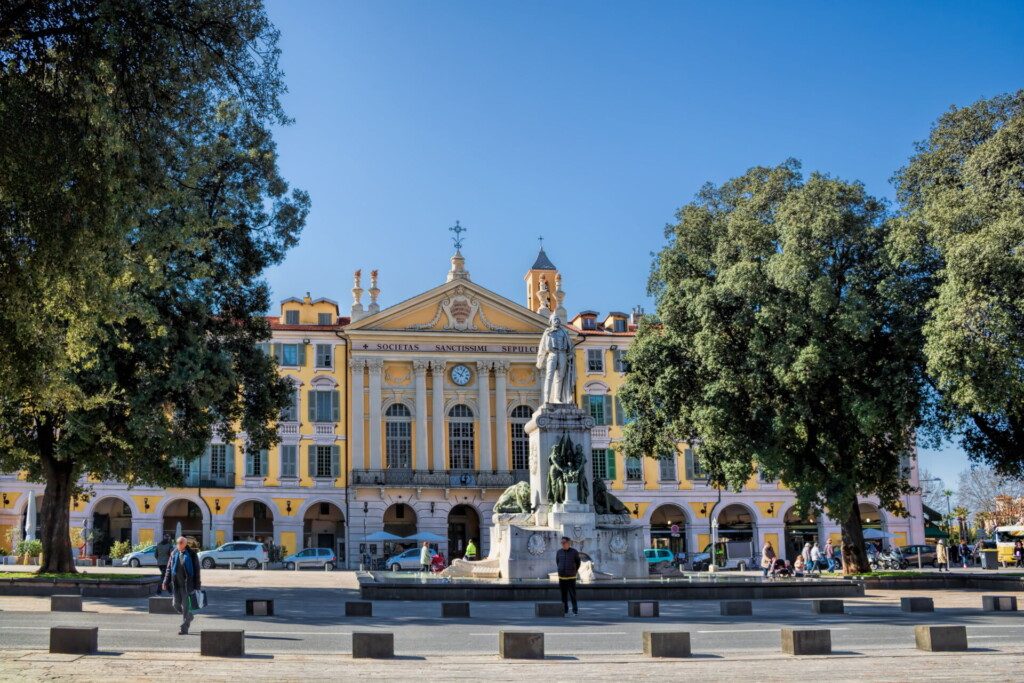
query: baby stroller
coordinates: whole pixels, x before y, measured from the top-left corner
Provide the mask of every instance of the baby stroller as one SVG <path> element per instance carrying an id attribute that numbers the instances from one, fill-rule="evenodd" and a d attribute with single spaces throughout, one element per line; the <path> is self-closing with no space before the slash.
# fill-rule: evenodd
<path id="1" fill-rule="evenodd" d="M 769 573 L 769 578 L 787 577 L 791 577 L 793 574 L 788 562 L 781 558 L 775 558 L 770 568 Z"/>

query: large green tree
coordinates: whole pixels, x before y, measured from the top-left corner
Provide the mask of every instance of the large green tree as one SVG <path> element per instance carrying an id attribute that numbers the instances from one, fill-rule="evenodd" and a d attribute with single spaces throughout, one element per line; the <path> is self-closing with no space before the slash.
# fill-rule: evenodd
<path id="1" fill-rule="evenodd" d="M 214 428 L 230 439 L 240 426 L 254 447 L 267 446 L 275 437 L 269 426 L 287 400 L 287 388 L 256 344 L 270 334 L 262 315 L 270 299 L 260 273 L 294 243 L 308 212 L 308 196 L 289 188 L 278 172 L 271 127 L 288 122 L 278 100 L 284 88 L 278 64 L 277 36 L 258 1 L 244 0 L 55 0 L 3 3 L 0 13 L 0 228 L 0 428 L 0 470 L 25 470 L 32 480 L 46 482 L 42 515 L 43 571 L 74 571 L 69 532 L 69 506 L 85 477 L 167 485 L 181 483 L 173 459 L 197 457 Z"/>
<path id="2" fill-rule="evenodd" d="M 917 269 L 920 282 L 931 289 L 924 332 L 928 374 L 939 395 L 938 432 L 961 434 L 963 446 L 972 459 L 994 466 L 1002 475 L 1019 477 L 1024 467 L 1024 90 L 951 110 L 941 116 L 908 164 L 895 175 L 901 209 L 895 241 L 903 258 Z"/>
<path id="3" fill-rule="evenodd" d="M 891 261 L 885 245 L 888 231 L 884 204 L 866 194 L 862 186 L 815 174 L 804 180 L 795 161 L 772 168 L 756 168 L 717 187 L 707 186 L 677 214 L 678 222 L 665 230 L 669 241 L 655 258 L 650 286 L 657 303 L 657 318 L 643 321 L 628 355 L 631 371 L 620 395 L 625 408 L 635 418 L 625 429 L 623 448 L 628 455 L 670 454 L 679 440 L 693 443 L 714 484 L 738 489 L 756 471 L 793 489 L 803 509 L 824 510 L 841 524 L 845 571 L 868 571 L 857 495 L 876 495 L 884 507 L 899 511 L 899 496 L 910 491 L 905 465 L 912 452 L 922 393 L 918 330 L 912 288 Z"/>

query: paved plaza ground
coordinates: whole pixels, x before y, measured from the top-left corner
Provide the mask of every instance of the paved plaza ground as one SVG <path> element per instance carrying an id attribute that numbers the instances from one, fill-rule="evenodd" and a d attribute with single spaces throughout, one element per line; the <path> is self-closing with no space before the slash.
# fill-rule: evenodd
<path id="1" fill-rule="evenodd" d="M 344 618 L 343 602 L 359 598 L 353 572 L 211 570 L 203 574 L 212 604 L 196 618 L 191 636 L 177 636 L 175 615 L 149 615 L 146 599 L 83 599 L 83 613 L 50 613 L 48 597 L 0 597 L 0 680 L 140 678 L 166 676 L 170 667 L 211 680 L 243 677 L 288 680 L 331 677 L 369 676 L 400 680 L 492 678 L 513 681 L 540 676 L 555 680 L 690 677 L 706 680 L 789 680 L 825 676 L 832 680 L 911 680 L 926 675 L 955 680 L 1023 680 L 1024 673 L 1024 613 L 982 613 L 981 592 L 946 590 L 884 591 L 870 589 L 865 597 L 845 599 L 846 615 L 814 615 L 809 600 L 754 600 L 752 616 L 720 617 L 717 601 L 662 601 L 659 619 L 629 619 L 624 602 L 583 602 L 579 618 L 534 618 L 532 603 L 473 602 L 471 619 L 439 619 L 440 604 L 428 601 L 376 601 L 372 618 Z M 98 625 L 101 656 L 47 655 L 48 630 L 51 625 Z M 961 624 L 967 627 L 970 650 L 966 653 L 932 654 L 915 650 L 913 628 L 916 624 Z M 781 655 L 779 629 L 785 627 L 831 629 L 834 655 L 827 657 L 793 657 Z M 681 630 L 690 632 L 694 657 L 688 660 L 654 661 L 641 656 L 641 633 L 646 630 Z M 498 629 L 544 631 L 547 659 L 543 662 L 502 661 L 497 658 Z M 245 629 L 247 657 L 239 660 L 199 658 L 199 632 L 205 628 Z M 397 659 L 384 661 L 353 660 L 350 656 L 352 631 L 394 632 Z M 932 596 L 936 613 L 910 614 L 899 611 L 899 597 Z M 245 598 L 274 598 L 274 617 L 245 617 Z M 141 573 L 137 570 L 104 568 L 104 573 Z"/>

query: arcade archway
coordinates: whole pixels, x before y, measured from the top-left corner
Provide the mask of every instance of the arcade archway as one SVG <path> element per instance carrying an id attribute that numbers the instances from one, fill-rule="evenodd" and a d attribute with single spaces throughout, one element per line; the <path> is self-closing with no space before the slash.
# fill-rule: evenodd
<path id="1" fill-rule="evenodd" d="M 650 523 L 650 534 L 652 547 L 659 548 L 669 548 L 675 556 L 682 552 L 686 552 L 686 515 L 679 506 L 672 504 L 663 504 L 652 512 Z"/>
<path id="2" fill-rule="evenodd" d="M 345 533 L 344 516 L 341 510 L 337 505 L 327 502 L 315 502 L 306 510 L 303 520 L 303 548 L 328 548 L 334 550 L 338 558 L 345 558 Z"/>
<path id="3" fill-rule="evenodd" d="M 797 508 L 794 506 L 789 509 L 784 517 L 785 535 L 785 557 L 791 560 L 801 553 L 806 543 L 814 544 L 819 541 L 819 532 L 818 519 L 813 515 L 803 516 L 799 515 Z"/>
<path id="4" fill-rule="evenodd" d="M 163 516 L 163 530 L 166 535 L 182 535 L 194 539 L 201 547 L 203 540 L 204 519 L 202 510 L 197 503 L 184 499 L 177 499 L 168 503 L 164 509 Z"/>
<path id="5" fill-rule="evenodd" d="M 108 555 L 112 545 L 119 541 L 132 541 L 132 513 L 129 503 L 118 497 L 113 496 L 100 499 L 93 508 L 91 524 L 95 534 L 92 544 L 92 554 L 100 556 Z"/>
<path id="6" fill-rule="evenodd" d="M 235 508 L 233 519 L 233 541 L 254 541 L 273 545 L 273 514 L 269 506 L 260 501 L 246 501 Z"/>
<path id="7" fill-rule="evenodd" d="M 477 560 L 481 556 L 480 525 L 479 515 L 473 507 L 463 504 L 453 506 L 448 516 L 448 548 L 449 556 L 448 561 L 464 557 L 469 540 L 473 541 L 477 549 Z"/>

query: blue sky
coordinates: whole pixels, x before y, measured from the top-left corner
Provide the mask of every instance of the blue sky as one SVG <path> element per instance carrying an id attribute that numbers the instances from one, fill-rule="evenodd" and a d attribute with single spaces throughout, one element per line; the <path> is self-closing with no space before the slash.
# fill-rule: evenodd
<path id="1" fill-rule="evenodd" d="M 452 249 L 447 229 L 458 218 L 468 229 L 463 253 L 475 281 L 518 302 L 524 299 L 522 276 L 536 255 L 539 235 L 564 278 L 567 309 L 629 310 L 638 303 L 651 307 L 645 291 L 651 253 L 664 244 L 663 228 L 701 186 L 795 156 L 810 170 L 863 181 L 871 193 L 892 198 L 890 178 L 945 108 L 1024 87 L 1024 2 L 699 3 L 693 2 L 327 2 L 268 0 L 271 21 L 281 30 L 282 64 L 289 90 L 284 103 L 295 124 L 277 132 L 282 171 L 291 183 L 311 192 L 313 207 L 300 244 L 268 276 L 275 300 L 308 292 L 338 300 L 347 314 L 352 270 L 379 268 L 382 305 L 393 304 L 442 282 Z M 966 463 L 956 447 L 922 455 L 924 466 L 952 483 Z"/>

